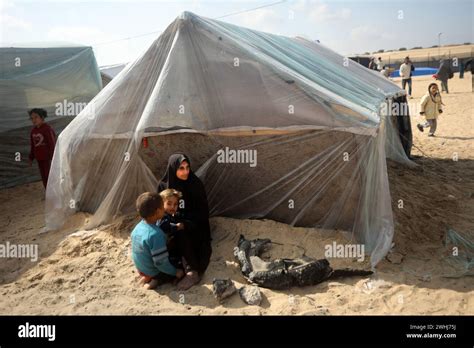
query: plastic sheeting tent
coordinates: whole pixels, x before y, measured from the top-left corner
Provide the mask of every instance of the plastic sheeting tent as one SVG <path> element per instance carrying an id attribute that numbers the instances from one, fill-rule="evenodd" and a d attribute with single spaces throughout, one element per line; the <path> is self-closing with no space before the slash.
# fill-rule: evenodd
<path id="1" fill-rule="evenodd" d="M 91 47 L 73 46 L 71 47 L 0 47 L 0 161 L 2 168 L 0 176 L 0 187 L 7 187 L 38 180 L 39 174 L 37 167 L 29 168 L 27 164 L 28 160 L 31 123 L 27 113 L 28 109 L 35 107 L 45 108 L 48 112 L 47 122 L 54 128 L 57 133 L 61 132 L 85 104 L 91 100 L 102 88 L 98 67 Z M 17 152 L 21 154 L 21 161 L 18 160 Z M 57 103 L 61 104 L 60 108 Z"/>
<path id="2" fill-rule="evenodd" d="M 124 67 L 125 69 L 126 63 L 121 63 L 123 64 L 117 64 L 106 66 L 104 66 L 100 67 L 100 72 L 102 80 L 102 83 L 104 87 L 105 87 Z"/>
<path id="3" fill-rule="evenodd" d="M 380 261 L 390 248 L 394 228 L 385 156 L 386 132 L 395 132 L 384 120 L 392 113 L 387 100 L 403 95 L 404 91 L 386 79 L 318 44 L 302 39 L 272 35 L 201 17 L 185 12 L 171 24 L 143 55 L 120 72 L 71 123 L 59 137 L 49 179 L 46 202 L 46 222 L 49 229 L 59 228 L 70 215 L 78 211 L 93 213 L 89 227 L 109 221 L 115 216 L 133 211 L 136 197 L 144 191 L 155 191 L 170 154 L 184 151 L 191 159 L 191 165 L 203 181 L 207 190 L 211 215 L 245 218 L 267 218 L 298 226 L 314 226 L 346 230 L 370 252 L 373 266 Z M 400 143 L 392 135 L 393 152 L 404 156 Z M 248 161 L 255 153 L 258 159 L 255 167 Z M 222 162 L 221 150 L 228 155 Z"/>

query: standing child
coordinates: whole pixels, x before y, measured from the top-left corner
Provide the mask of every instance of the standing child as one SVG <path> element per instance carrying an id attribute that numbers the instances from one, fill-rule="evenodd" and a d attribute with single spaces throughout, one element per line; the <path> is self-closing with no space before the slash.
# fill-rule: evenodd
<path id="1" fill-rule="evenodd" d="M 32 165 L 32 161 L 35 159 L 37 160 L 44 187 L 46 188 L 56 141 L 56 135 L 53 129 L 44 121 L 47 116 L 47 111 L 40 108 L 35 108 L 27 111 L 34 126 L 30 134 L 30 143 L 31 147 L 29 157 L 29 164 Z"/>
<path id="2" fill-rule="evenodd" d="M 137 198 L 136 205 L 137 210 L 142 219 L 134 228 L 131 235 L 132 243 L 132 259 L 141 277 L 141 281 L 146 289 L 153 289 L 158 285 L 178 279 L 184 276 L 183 270 L 175 268 L 170 262 L 168 258 L 168 251 L 166 245 L 166 237 L 162 230 L 156 225 L 157 221 L 164 216 L 163 200 L 158 193 L 153 193 L 147 192 L 142 194 Z"/>
<path id="3" fill-rule="evenodd" d="M 430 127 L 428 136 L 434 136 L 437 126 L 437 119 L 438 115 L 442 113 L 442 100 L 439 91 L 437 83 L 431 83 L 428 88 L 428 92 L 422 97 L 420 104 L 421 112 L 420 110 L 420 115 L 424 115 L 426 122 L 423 124 L 418 124 L 417 126 L 420 131 L 423 132 L 425 128 Z"/>

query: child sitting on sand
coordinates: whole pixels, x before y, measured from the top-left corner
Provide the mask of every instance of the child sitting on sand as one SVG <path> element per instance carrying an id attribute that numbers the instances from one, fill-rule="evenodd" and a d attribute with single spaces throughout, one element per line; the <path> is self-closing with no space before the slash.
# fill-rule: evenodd
<path id="1" fill-rule="evenodd" d="M 158 285 L 181 278 L 185 275 L 182 269 L 176 269 L 170 262 L 168 258 L 168 253 L 166 245 L 166 237 L 162 230 L 156 225 L 157 221 L 164 216 L 164 209 L 162 197 L 157 193 L 146 192 L 142 194 L 137 198 L 136 205 L 137 210 L 142 219 L 134 228 L 131 235 L 132 245 L 132 259 L 141 277 L 141 281 L 146 289 L 153 289 Z"/>
<path id="2" fill-rule="evenodd" d="M 182 262 L 182 258 L 178 251 L 178 239 L 181 237 L 177 234 L 184 229 L 184 223 L 177 221 L 177 212 L 179 200 L 182 196 L 181 192 L 171 189 L 167 189 L 159 193 L 164 203 L 164 216 L 156 223 L 166 235 L 167 239 L 167 247 L 169 254 L 169 259 L 172 265 L 176 267 L 181 268 L 183 264 Z"/>
<path id="3" fill-rule="evenodd" d="M 442 102 L 437 83 L 431 83 L 428 88 L 428 92 L 422 97 L 420 104 L 421 109 L 420 114 L 425 116 L 426 120 L 425 124 L 418 124 L 417 127 L 422 133 L 426 127 L 430 127 L 428 136 L 434 136 L 437 126 L 437 119 L 438 115 L 442 113 Z"/>
<path id="4" fill-rule="evenodd" d="M 170 261 L 175 267 L 183 268 L 188 278 L 185 277 L 178 285 L 178 290 L 185 290 L 191 286 L 193 282 L 189 282 L 190 278 L 194 275 L 193 269 L 195 269 L 199 262 L 196 256 L 195 247 L 191 233 L 196 230 L 196 225 L 191 221 L 183 217 L 178 210 L 179 201 L 183 194 L 175 189 L 164 189 L 160 194 L 164 202 L 165 213 L 162 219 L 158 222 L 158 226 L 164 231 L 168 238 L 167 243 Z"/>

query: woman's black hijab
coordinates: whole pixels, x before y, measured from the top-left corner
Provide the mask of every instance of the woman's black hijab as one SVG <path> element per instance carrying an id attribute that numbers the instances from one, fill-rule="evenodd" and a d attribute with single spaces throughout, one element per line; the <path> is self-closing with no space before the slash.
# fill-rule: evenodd
<path id="1" fill-rule="evenodd" d="M 183 161 L 185 161 L 191 166 L 189 158 L 185 154 L 177 153 L 170 156 L 168 162 L 167 168 L 165 173 L 161 180 L 159 185 L 158 192 L 168 188 L 172 188 L 181 191 L 180 188 L 183 187 L 192 186 L 189 184 L 196 182 L 196 180 L 199 180 L 195 174 L 190 170 L 190 172 L 187 180 L 182 180 L 177 177 L 176 173 Z"/>
<path id="2" fill-rule="evenodd" d="M 169 157 L 167 169 L 158 186 L 158 192 L 171 188 L 179 191 L 183 194 L 184 208 L 180 207 L 179 212 L 187 219 L 191 220 L 197 224 L 200 236 L 204 240 L 210 240 L 209 213 L 207 198 L 204 187 L 200 179 L 190 170 L 187 180 L 181 180 L 175 174 L 184 160 L 192 167 L 189 159 L 185 154 L 177 153 Z"/>

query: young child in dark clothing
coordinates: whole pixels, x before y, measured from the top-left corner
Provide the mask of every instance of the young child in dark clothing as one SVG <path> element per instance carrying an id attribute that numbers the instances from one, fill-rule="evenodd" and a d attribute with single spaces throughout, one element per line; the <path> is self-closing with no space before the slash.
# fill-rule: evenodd
<path id="1" fill-rule="evenodd" d="M 34 126 L 30 134 L 30 140 L 31 148 L 29 156 L 29 164 L 32 165 L 32 161 L 36 158 L 39 168 L 44 187 L 46 188 L 47 184 L 56 141 L 56 135 L 54 131 L 44 120 L 47 116 L 47 111 L 40 108 L 35 108 L 28 111 L 28 113 Z"/>
<path id="2" fill-rule="evenodd" d="M 174 189 L 166 189 L 159 193 L 164 203 L 164 209 L 165 213 L 162 219 L 157 222 L 157 225 L 163 230 L 167 237 L 167 243 L 166 243 L 169 254 L 169 259 L 171 264 L 178 268 L 183 268 L 186 272 L 191 271 L 193 267 L 197 267 L 198 263 L 194 250 L 194 241 L 191 234 L 196 225 L 193 222 L 185 218 L 181 213 L 177 211 L 180 199 L 182 196 L 181 192 Z"/>
<path id="3" fill-rule="evenodd" d="M 159 193 L 163 200 L 165 215 L 159 220 L 157 224 L 166 235 L 167 237 L 167 247 L 169 254 L 169 260 L 172 265 L 178 268 L 183 268 L 182 256 L 179 251 L 178 240 L 181 237 L 177 234 L 184 229 L 184 223 L 178 221 L 178 216 L 177 212 L 179 200 L 182 196 L 180 192 L 173 189 L 167 189 Z"/>

